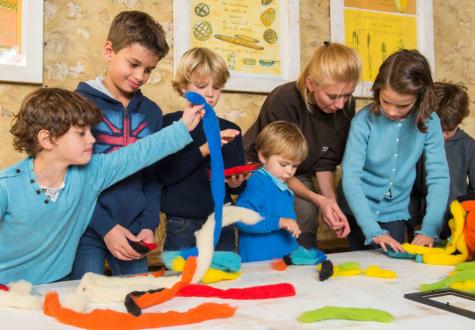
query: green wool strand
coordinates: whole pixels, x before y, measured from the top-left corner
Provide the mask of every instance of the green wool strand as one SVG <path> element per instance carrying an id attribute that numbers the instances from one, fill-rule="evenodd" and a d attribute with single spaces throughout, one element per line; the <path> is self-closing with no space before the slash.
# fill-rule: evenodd
<path id="1" fill-rule="evenodd" d="M 475 270 L 475 261 L 471 261 L 473 262 L 466 262 L 458 264 L 455 268 L 455 271 L 462 271 L 471 270 Z"/>
<path id="2" fill-rule="evenodd" d="M 297 319 L 299 322 L 306 323 L 311 323 L 324 320 L 337 319 L 363 321 L 371 321 L 387 323 L 394 321 L 394 316 L 387 312 L 382 310 L 367 308 L 338 307 L 335 306 L 324 306 L 324 307 L 302 313 Z"/>
<path id="3" fill-rule="evenodd" d="M 458 282 L 471 280 L 475 280 L 475 269 L 471 270 L 467 270 L 459 272 L 457 272 L 453 275 L 445 278 L 440 281 L 434 283 L 428 284 L 421 284 L 420 287 L 420 291 L 430 291 L 447 288 L 454 283 Z"/>
<path id="4" fill-rule="evenodd" d="M 337 266 L 340 271 L 345 271 L 349 270 L 360 269 L 360 264 L 357 262 L 347 261 L 349 262 L 345 262 L 341 264 L 340 264 Z"/>

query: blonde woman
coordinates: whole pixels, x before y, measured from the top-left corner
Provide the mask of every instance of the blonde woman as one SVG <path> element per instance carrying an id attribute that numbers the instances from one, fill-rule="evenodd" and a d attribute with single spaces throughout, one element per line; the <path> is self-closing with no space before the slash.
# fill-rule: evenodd
<path id="1" fill-rule="evenodd" d="M 336 202 L 336 194 L 334 186 L 334 171 L 341 162 L 351 121 L 355 113 L 355 102 L 352 94 L 360 77 L 361 65 L 359 58 L 353 50 L 341 44 L 324 42 L 325 44 L 317 49 L 297 81 L 284 84 L 273 90 L 265 101 L 256 121 L 246 133 L 243 138 L 247 161 L 258 161 L 257 153 L 255 149 L 255 141 L 258 134 L 268 123 L 279 120 L 285 120 L 296 124 L 303 133 L 308 143 L 309 153 L 306 159 L 299 165 L 295 176 L 289 180 L 288 185 L 295 194 L 295 209 L 301 232 L 298 243 L 308 248 L 316 247 L 317 218 L 319 210 L 325 223 L 336 232 L 337 236 L 342 238 L 348 235 L 349 231 L 348 221 Z"/>

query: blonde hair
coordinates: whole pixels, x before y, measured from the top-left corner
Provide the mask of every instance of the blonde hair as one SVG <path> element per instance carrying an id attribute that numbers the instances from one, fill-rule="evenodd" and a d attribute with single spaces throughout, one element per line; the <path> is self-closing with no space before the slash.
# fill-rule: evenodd
<path id="1" fill-rule="evenodd" d="M 182 94 L 182 88 L 183 88 L 194 80 L 199 79 L 200 82 L 206 82 L 211 78 L 213 79 L 215 84 L 220 88 L 222 88 L 230 77 L 230 75 L 225 62 L 220 55 L 207 48 L 201 47 L 196 47 L 185 52 L 181 58 L 177 67 L 174 80 L 172 82 L 173 87 L 178 93 Z"/>
<path id="2" fill-rule="evenodd" d="M 350 48 L 341 44 L 325 42 L 325 44 L 316 50 L 306 67 L 297 80 L 297 87 L 304 99 L 307 109 L 311 112 L 311 105 L 315 103 L 314 94 L 307 88 L 307 78 L 312 79 L 317 86 L 326 85 L 341 82 L 347 83 L 356 82 L 360 79 L 361 71 L 361 62 L 357 54 Z"/>
<path id="3" fill-rule="evenodd" d="M 305 160 L 308 154 L 308 148 L 306 140 L 300 129 L 293 123 L 285 121 L 275 121 L 267 125 L 266 125 L 256 138 L 256 151 L 261 153 L 265 157 L 267 158 L 273 155 L 279 155 L 290 160 L 300 163 Z"/>

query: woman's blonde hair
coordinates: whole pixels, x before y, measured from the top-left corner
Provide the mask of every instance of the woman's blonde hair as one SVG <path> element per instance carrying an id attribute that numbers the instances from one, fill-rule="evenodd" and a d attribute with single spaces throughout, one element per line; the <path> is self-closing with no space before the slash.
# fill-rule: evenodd
<path id="1" fill-rule="evenodd" d="M 305 160 L 308 154 L 308 148 L 306 140 L 300 129 L 293 123 L 285 121 L 275 121 L 267 125 L 266 125 L 256 138 L 256 151 L 261 153 L 265 157 L 267 158 L 273 155 L 279 155 L 287 159 L 300 163 Z"/>
<path id="2" fill-rule="evenodd" d="M 297 80 L 297 86 L 305 102 L 307 108 L 310 112 L 311 105 L 316 103 L 312 92 L 307 88 L 307 78 L 312 79 L 314 83 L 318 86 L 342 82 L 347 83 L 358 82 L 361 74 L 361 62 L 357 54 L 350 48 L 341 44 L 325 42 L 325 44 L 316 50 L 306 67 Z"/>
<path id="3" fill-rule="evenodd" d="M 207 82 L 211 77 L 218 88 L 222 88 L 230 77 L 230 75 L 225 62 L 220 55 L 207 48 L 201 47 L 196 47 L 185 52 L 181 58 L 177 67 L 174 80 L 172 82 L 174 89 L 180 94 L 182 94 L 182 89 L 198 77 L 200 82 Z"/>

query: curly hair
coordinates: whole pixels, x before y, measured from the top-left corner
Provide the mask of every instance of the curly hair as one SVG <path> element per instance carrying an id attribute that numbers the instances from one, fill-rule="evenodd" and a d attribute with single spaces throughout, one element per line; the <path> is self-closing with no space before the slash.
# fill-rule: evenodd
<path id="1" fill-rule="evenodd" d="M 73 126 L 79 127 L 94 126 L 100 122 L 102 117 L 100 110 L 91 102 L 82 97 L 77 93 L 58 88 L 41 88 L 30 94 L 24 99 L 19 112 L 14 116 L 10 132 L 13 136 L 13 146 L 17 151 L 24 152 L 33 157 L 42 149 L 38 142 L 38 133 L 42 130 L 48 130 L 52 139 L 62 136 Z"/>

